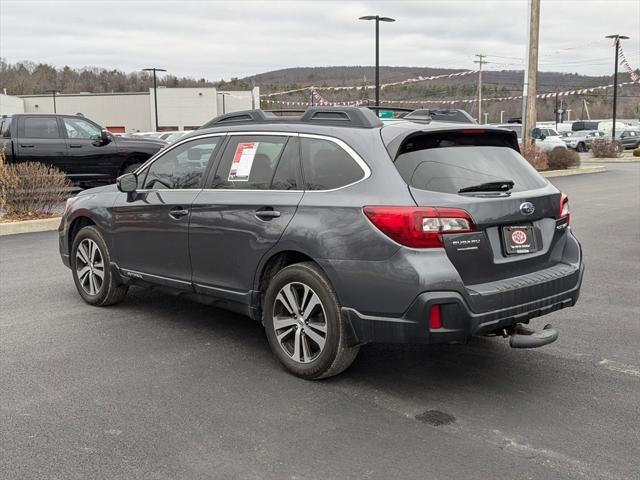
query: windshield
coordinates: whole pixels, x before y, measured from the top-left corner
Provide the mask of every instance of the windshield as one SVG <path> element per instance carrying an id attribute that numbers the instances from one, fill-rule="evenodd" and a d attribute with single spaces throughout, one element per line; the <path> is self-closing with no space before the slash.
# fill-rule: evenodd
<path id="1" fill-rule="evenodd" d="M 513 191 L 531 190 L 545 186 L 546 182 L 526 160 L 516 151 L 510 148 L 494 146 L 475 146 L 463 147 L 451 147 L 427 149 L 400 154 L 395 163 L 396 167 L 403 178 L 410 186 L 424 190 L 447 193 L 457 193 L 462 189 L 488 182 L 510 180 L 514 182 Z"/>

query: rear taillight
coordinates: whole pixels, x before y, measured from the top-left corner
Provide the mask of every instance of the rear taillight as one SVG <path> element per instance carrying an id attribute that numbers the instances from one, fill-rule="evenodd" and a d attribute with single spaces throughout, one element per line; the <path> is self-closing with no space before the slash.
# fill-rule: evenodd
<path id="1" fill-rule="evenodd" d="M 570 214 L 569 201 L 568 196 L 564 193 L 562 193 L 560 199 L 560 208 L 559 212 L 558 219 L 565 219 L 568 226 L 570 219 Z"/>
<path id="2" fill-rule="evenodd" d="M 442 238 L 443 234 L 465 233 L 475 231 L 475 226 L 471 217 L 466 211 L 460 209 L 427 207 L 402 207 L 368 206 L 363 209 L 369 220 L 381 231 L 395 241 L 403 245 L 414 248 L 436 248 L 444 246 Z"/>

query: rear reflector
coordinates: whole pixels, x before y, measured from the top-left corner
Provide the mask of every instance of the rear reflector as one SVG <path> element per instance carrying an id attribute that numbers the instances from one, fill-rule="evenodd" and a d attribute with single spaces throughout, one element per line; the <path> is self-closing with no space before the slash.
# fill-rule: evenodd
<path id="1" fill-rule="evenodd" d="M 442 328 L 442 324 L 441 315 L 440 305 L 436 304 L 431 306 L 429 320 L 429 326 L 430 330 Z"/>
<path id="2" fill-rule="evenodd" d="M 440 248 L 444 246 L 442 238 L 443 234 L 451 234 L 471 232 L 476 229 L 470 215 L 465 210 L 449 208 L 419 207 L 402 207 L 368 206 L 363 208 L 365 215 L 382 232 L 399 244 L 414 248 Z"/>

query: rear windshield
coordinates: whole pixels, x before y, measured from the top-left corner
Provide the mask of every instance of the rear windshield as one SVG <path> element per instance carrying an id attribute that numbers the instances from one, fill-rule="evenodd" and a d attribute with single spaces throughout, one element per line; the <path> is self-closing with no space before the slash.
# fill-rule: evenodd
<path id="1" fill-rule="evenodd" d="M 531 190 L 545 186 L 546 182 L 528 162 L 515 149 L 505 146 L 500 146 L 498 141 L 492 141 L 479 135 L 465 136 L 458 141 L 450 134 L 443 137 L 430 135 L 428 139 L 413 139 L 404 145 L 394 164 L 407 184 L 418 189 L 447 193 L 458 193 L 460 189 L 490 182 L 509 180 L 515 182 L 512 191 Z"/>

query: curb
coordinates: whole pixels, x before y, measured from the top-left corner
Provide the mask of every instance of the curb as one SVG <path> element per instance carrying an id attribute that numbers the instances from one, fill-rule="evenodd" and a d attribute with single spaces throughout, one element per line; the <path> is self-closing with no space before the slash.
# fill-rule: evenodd
<path id="1" fill-rule="evenodd" d="M 594 166 L 581 166 L 581 167 L 563 170 L 554 170 L 538 172 L 542 175 L 547 178 L 568 176 L 586 174 L 606 172 L 607 170 L 606 166 L 600 165 Z"/>
<path id="2" fill-rule="evenodd" d="M 587 159 L 581 159 L 581 164 L 590 163 L 633 163 L 640 162 L 640 157 L 621 157 L 619 158 L 609 158 Z"/>
<path id="3" fill-rule="evenodd" d="M 52 217 L 54 218 L 32 220 L 9 222 L 0 222 L 0 236 L 27 233 L 32 233 L 57 230 L 61 220 L 61 217 Z"/>

